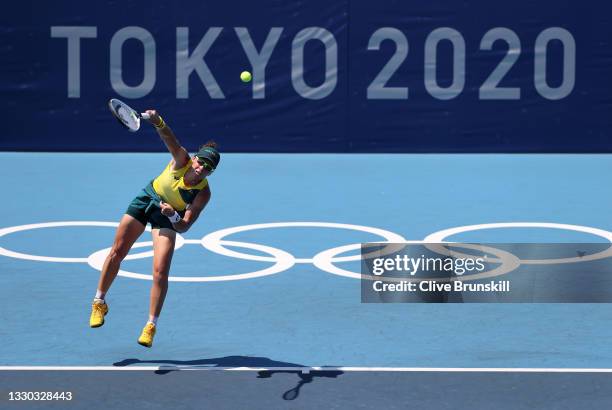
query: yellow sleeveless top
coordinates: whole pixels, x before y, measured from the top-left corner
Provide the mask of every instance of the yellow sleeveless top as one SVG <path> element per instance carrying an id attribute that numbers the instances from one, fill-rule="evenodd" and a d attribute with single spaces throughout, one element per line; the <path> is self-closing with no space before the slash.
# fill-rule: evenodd
<path id="1" fill-rule="evenodd" d="M 187 207 L 195 198 L 198 193 L 208 185 L 208 181 L 205 177 L 200 183 L 195 186 L 187 186 L 184 181 L 184 176 L 187 171 L 192 165 L 192 160 L 191 158 L 185 166 L 177 170 L 172 170 L 172 160 L 158 177 L 153 180 L 153 188 L 157 194 L 161 197 L 163 201 L 169 204 L 177 211 L 184 211 Z"/>

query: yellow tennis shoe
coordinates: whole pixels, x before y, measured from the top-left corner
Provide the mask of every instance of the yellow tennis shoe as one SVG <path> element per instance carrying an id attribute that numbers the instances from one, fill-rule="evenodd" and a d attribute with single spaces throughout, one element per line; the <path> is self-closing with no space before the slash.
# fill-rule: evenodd
<path id="1" fill-rule="evenodd" d="M 152 323 L 148 322 L 143 329 L 138 341 L 139 344 L 148 348 L 152 346 L 154 337 L 156 332 L 156 326 Z"/>
<path id="2" fill-rule="evenodd" d="M 90 318 L 90 327 L 95 328 L 102 326 L 104 323 L 104 317 L 108 312 L 108 306 L 105 302 L 96 300 L 92 305 L 92 310 Z"/>

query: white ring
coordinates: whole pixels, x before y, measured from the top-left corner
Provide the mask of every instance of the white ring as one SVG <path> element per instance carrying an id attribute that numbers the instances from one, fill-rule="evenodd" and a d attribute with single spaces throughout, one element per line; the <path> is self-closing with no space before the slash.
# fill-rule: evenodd
<path id="1" fill-rule="evenodd" d="M 485 250 L 492 254 L 501 255 L 501 262 L 498 260 L 488 259 L 488 262 L 503 263 L 499 267 L 492 270 L 470 275 L 452 277 L 428 278 L 442 282 L 453 281 L 466 281 L 498 276 L 511 272 L 520 266 L 520 259 L 511 253 L 500 249 L 480 245 L 470 244 L 458 244 L 450 243 L 447 245 L 452 245 L 460 247 L 465 247 L 469 249 L 480 249 Z M 339 258 L 335 258 L 336 255 L 360 248 L 361 244 L 351 244 L 326 250 L 316 255 L 313 263 L 317 268 L 335 275 L 358 279 L 418 282 L 423 280 L 423 278 L 382 278 L 370 275 L 366 275 L 342 269 L 332 263 Z M 410 241 L 409 243 L 427 243 L 424 241 Z"/>
<path id="2" fill-rule="evenodd" d="M 584 226 L 554 223 L 522 222 L 509 222 L 507 223 L 498 223 L 480 224 L 456 227 L 443 230 L 428 235 L 424 240 L 426 242 L 442 242 L 448 237 L 455 234 L 485 229 L 506 228 L 546 228 L 567 230 L 592 234 L 600 237 L 612 242 L 612 232 L 596 228 Z M 520 259 L 521 264 L 549 264 L 576 263 L 601 259 L 612 256 L 612 244 L 608 249 L 593 254 L 580 257 L 549 259 Z"/>
<path id="3" fill-rule="evenodd" d="M 364 226 L 338 223 L 314 222 L 280 222 L 276 223 L 269 223 L 238 226 L 219 230 L 204 236 L 201 240 L 202 246 L 213 252 L 227 256 L 241 259 L 257 261 L 274 262 L 274 258 L 249 254 L 233 251 L 224 247 L 222 243 L 224 237 L 236 233 L 253 230 L 273 228 L 292 227 L 316 227 L 346 229 L 366 232 L 381 236 L 389 242 L 404 242 L 406 241 L 402 236 L 386 230 Z M 362 255 L 355 255 L 332 260 L 335 262 L 360 260 Z M 295 258 L 295 263 L 313 263 L 315 258 Z"/>
<path id="4" fill-rule="evenodd" d="M 117 222 L 80 221 L 79 221 L 62 221 L 58 222 L 54 222 L 31 224 L 9 227 L 0 229 L 0 238 L 11 233 L 36 229 L 69 226 L 93 226 L 116 227 L 120 224 Z M 55 257 L 43 256 L 21 253 L 8 250 L 4 248 L 0 247 L 0 255 L 20 259 L 39 261 L 52 262 L 82 263 L 86 263 L 88 258 Z M 151 229 L 147 227 L 146 230 L 150 231 Z"/>
<path id="5" fill-rule="evenodd" d="M 176 282 L 204 282 L 225 281 L 247 279 L 265 276 L 275 274 L 289 269 L 296 263 L 293 255 L 279 249 L 251 243 L 231 241 L 222 241 L 226 246 L 233 246 L 256 250 L 273 255 L 275 264 L 272 266 L 258 271 L 241 274 L 218 276 L 174 276 L 170 275 L 168 280 Z M 101 271 L 105 259 L 111 248 L 106 248 L 91 254 L 86 262 L 96 270 Z M 152 275 L 120 270 L 117 275 L 136 279 L 152 280 Z M 133 249 L 148 246 L 152 246 L 152 241 L 146 242 L 138 242 L 133 245 Z M 154 252 L 144 252 L 138 255 L 151 254 Z M 133 257 L 129 259 L 139 259 Z M 195 242 L 199 244 L 200 240 Z"/>

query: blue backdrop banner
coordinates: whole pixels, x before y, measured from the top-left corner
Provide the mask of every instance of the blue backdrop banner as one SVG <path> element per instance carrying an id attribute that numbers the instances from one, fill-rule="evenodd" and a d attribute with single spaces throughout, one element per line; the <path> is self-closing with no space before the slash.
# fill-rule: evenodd
<path id="1" fill-rule="evenodd" d="M 6 4 L 0 17 L 2 63 L 0 81 L 3 132 L 0 137 L 0 150 L 51 151 L 155 151 L 165 149 L 150 131 L 131 134 L 119 127 L 108 111 L 107 100 L 118 97 L 139 110 L 157 108 L 185 146 L 192 149 L 209 139 L 217 139 L 223 151 L 262 152 L 612 152 L 612 72 L 612 6 L 606 1 L 528 0 L 493 2 L 484 0 L 407 2 L 393 0 L 365 1 L 215 1 L 149 2 L 128 0 L 91 2 L 69 1 L 41 2 L 26 0 Z M 254 73 L 250 84 L 239 80 L 243 70 Z"/>

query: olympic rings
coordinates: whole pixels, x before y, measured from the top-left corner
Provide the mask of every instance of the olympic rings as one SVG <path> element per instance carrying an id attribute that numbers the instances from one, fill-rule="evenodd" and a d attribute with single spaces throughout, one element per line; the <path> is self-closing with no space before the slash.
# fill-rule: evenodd
<path id="1" fill-rule="evenodd" d="M 236 258 L 249 260 L 273 262 L 272 258 L 235 252 L 225 248 L 221 243 L 223 238 L 231 234 L 259 229 L 290 227 L 312 227 L 333 228 L 346 229 L 366 232 L 378 235 L 384 238 L 389 242 L 405 242 L 406 240 L 400 235 L 381 229 L 363 226 L 337 223 L 315 222 L 281 222 L 279 223 L 256 224 L 227 228 L 211 233 L 203 237 L 201 241 L 204 247 L 214 252 Z M 352 261 L 361 259 L 360 254 L 348 257 L 341 258 L 333 261 Z M 295 263 L 313 263 L 313 258 L 295 258 Z"/>
<path id="2" fill-rule="evenodd" d="M 483 229 L 506 228 L 517 227 L 528 228 L 532 227 L 570 230 L 592 234 L 603 238 L 612 243 L 612 232 L 585 226 L 552 223 L 522 222 L 498 223 L 463 226 L 443 230 L 427 235 L 425 239 L 417 241 L 408 241 L 401 235 L 378 228 L 357 225 L 322 222 L 278 222 L 240 226 L 223 229 L 204 236 L 200 239 L 186 239 L 177 233 L 176 250 L 186 245 L 200 245 L 213 252 L 229 257 L 262 262 L 274 262 L 272 266 L 253 272 L 214 276 L 170 276 L 169 281 L 186 282 L 204 282 L 237 280 L 253 278 L 276 274 L 288 270 L 297 263 L 312 263 L 315 267 L 335 275 L 359 279 L 372 279 L 372 276 L 341 269 L 334 263 L 359 260 L 370 255 L 337 256 L 346 252 L 360 249 L 361 243 L 350 244 L 325 250 L 310 258 L 297 258 L 285 251 L 277 248 L 251 243 L 226 240 L 227 236 L 236 233 L 260 229 L 292 227 L 311 227 L 345 229 L 366 232 L 381 236 L 385 240 L 377 243 L 421 243 L 425 244 L 442 243 L 448 237 L 455 234 Z M 580 257 L 539 260 L 522 260 L 511 253 L 496 248 L 469 244 L 454 244 L 446 242 L 446 246 L 454 246 L 485 251 L 499 258 L 489 258 L 487 262 L 502 263 L 498 268 L 477 274 L 448 278 L 435 278 L 440 281 L 455 280 L 472 280 L 502 275 L 515 269 L 522 264 L 547 264 L 574 263 L 601 259 L 612 255 L 612 246 L 604 251 Z M 97 270 L 101 269 L 110 248 L 99 250 L 84 258 L 42 256 L 16 252 L 0 247 L 0 255 L 20 259 L 49 262 L 85 263 Z M 118 227 L 117 222 L 80 221 L 62 221 L 14 226 L 0 229 L 0 238 L 15 232 L 46 228 L 69 226 L 85 226 Z M 151 275 L 121 270 L 118 275 L 137 279 L 152 280 Z M 153 250 L 127 255 L 126 260 L 146 258 L 153 256 Z M 265 253 L 270 256 L 253 255 L 232 250 L 227 247 L 250 249 Z M 140 248 L 152 246 L 152 241 L 134 243 L 133 248 Z M 454 251 L 454 255 L 471 256 L 459 253 Z"/>

